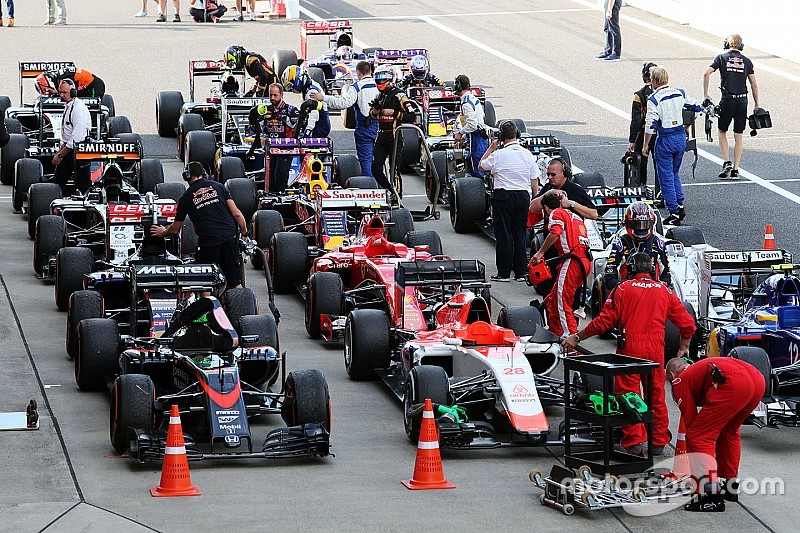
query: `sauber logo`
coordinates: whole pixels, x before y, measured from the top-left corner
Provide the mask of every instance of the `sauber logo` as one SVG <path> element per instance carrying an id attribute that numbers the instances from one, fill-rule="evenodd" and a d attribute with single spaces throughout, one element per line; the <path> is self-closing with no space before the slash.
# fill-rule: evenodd
<path id="1" fill-rule="evenodd" d="M 175 273 L 180 274 L 213 274 L 214 270 L 212 265 L 180 265 L 176 266 L 162 265 L 143 265 L 136 268 L 136 275 L 146 275 L 169 274 Z"/>

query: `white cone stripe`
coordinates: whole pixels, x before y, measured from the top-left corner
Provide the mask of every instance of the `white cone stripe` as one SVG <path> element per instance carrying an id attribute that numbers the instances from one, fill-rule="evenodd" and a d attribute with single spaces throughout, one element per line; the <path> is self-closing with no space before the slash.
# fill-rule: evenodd
<path id="1" fill-rule="evenodd" d="M 431 411 L 426 411 L 428 410 L 424 411 L 423 412 L 423 418 L 428 418 L 433 419 L 434 417 L 433 412 Z"/>
<path id="2" fill-rule="evenodd" d="M 165 447 L 165 455 L 176 455 L 185 454 L 186 452 L 185 446 L 173 447 L 169 446 Z"/>
<path id="3" fill-rule="evenodd" d="M 172 417 L 171 415 L 169 424 L 180 424 L 180 417 Z"/>
<path id="4" fill-rule="evenodd" d="M 434 449 L 438 449 L 440 444 L 436 441 L 430 442 L 423 441 L 419 441 L 418 444 L 418 449 L 427 449 L 425 450 Z"/>

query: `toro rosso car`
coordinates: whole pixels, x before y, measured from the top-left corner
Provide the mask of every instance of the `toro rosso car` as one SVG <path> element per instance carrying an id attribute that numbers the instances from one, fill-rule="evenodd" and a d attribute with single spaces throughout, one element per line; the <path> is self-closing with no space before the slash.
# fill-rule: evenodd
<path id="1" fill-rule="evenodd" d="M 421 419 L 421 405 L 427 397 L 434 402 L 441 445 L 454 448 L 490 448 L 506 445 L 539 445 L 547 443 L 551 428 L 543 409 L 542 401 L 559 403 L 559 395 L 552 391 L 558 382 L 546 377 L 557 365 L 560 352 L 559 340 L 543 327 L 537 310 L 531 307 L 503 309 L 500 314 L 499 325 L 493 323 L 487 300 L 482 295 L 486 288 L 484 266 L 478 261 L 436 259 L 429 261 L 405 262 L 397 265 L 394 292 L 405 300 L 415 303 L 406 317 L 407 305 L 401 307 L 399 324 L 383 309 L 354 309 L 347 318 L 345 333 L 345 365 L 351 379 L 369 379 L 377 374 L 403 402 L 406 433 L 413 442 L 418 438 Z M 405 292 L 408 287 L 415 287 L 415 294 Z"/>
<path id="2" fill-rule="evenodd" d="M 162 461 L 164 456 L 170 408 L 176 404 L 180 409 L 189 460 L 213 459 L 320 457 L 329 455 L 330 410 L 328 388 L 324 376 L 318 370 L 301 370 L 285 375 L 285 354 L 278 355 L 275 322 L 267 315 L 240 315 L 235 328 L 216 297 L 184 300 L 160 338 L 120 335 L 117 323 L 110 319 L 99 318 L 83 320 L 78 328 L 79 352 L 97 375 L 113 379 L 109 439 L 118 452 L 127 452 L 133 462 Z M 249 420 L 259 414 L 281 414 L 288 426 L 271 431 L 260 446 L 255 444 Z M 267 387 L 280 375 L 283 385 L 279 392 L 271 392 Z"/>

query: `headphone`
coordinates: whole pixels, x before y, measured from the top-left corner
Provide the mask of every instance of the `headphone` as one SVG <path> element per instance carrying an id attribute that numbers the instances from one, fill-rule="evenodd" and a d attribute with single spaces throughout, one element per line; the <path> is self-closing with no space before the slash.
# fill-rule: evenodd
<path id="1" fill-rule="evenodd" d="M 510 120 L 502 120 L 497 125 L 499 132 L 499 142 L 502 143 L 509 140 L 515 139 L 519 139 L 521 135 L 519 130 L 514 122 Z M 504 133 L 504 129 L 512 130 L 507 133 L 511 133 L 513 130 L 513 134 L 508 138 Z"/>
<path id="2" fill-rule="evenodd" d="M 732 48 L 732 47 L 727 38 L 726 38 L 723 43 L 723 48 L 724 50 L 728 50 Z M 743 42 L 736 50 L 743 51 L 744 47 L 744 46 Z"/>
<path id="3" fill-rule="evenodd" d="M 463 89 L 461 81 L 461 76 L 457 76 L 454 81 L 453 87 L 455 92 L 458 93 L 462 91 Z"/>
<path id="4" fill-rule="evenodd" d="M 183 180 L 187 182 L 187 183 L 191 181 L 192 177 L 190 174 L 188 167 L 183 170 L 183 171 L 181 175 Z M 203 179 L 210 179 L 208 174 L 205 169 L 205 167 L 203 167 L 203 173 L 201 177 Z"/>
<path id="5" fill-rule="evenodd" d="M 70 93 L 69 93 L 71 98 L 76 98 L 77 96 L 77 89 L 75 84 L 73 80 L 69 78 L 63 78 L 60 83 L 65 83 L 69 85 L 70 87 Z"/>
<path id="6" fill-rule="evenodd" d="M 640 252 L 638 252 L 629 255 L 626 263 L 627 275 L 629 279 L 633 278 L 637 275 L 643 273 L 648 274 L 651 278 L 655 279 L 656 274 L 655 269 L 655 262 L 649 255 L 650 261 L 650 267 L 646 270 L 640 271 L 637 266 L 637 263 L 635 259 L 637 255 L 647 255 Z"/>
<path id="7" fill-rule="evenodd" d="M 553 162 L 561 162 L 563 169 L 563 174 L 567 180 L 572 179 L 573 175 L 571 167 L 562 157 L 558 156 L 553 158 L 549 161 L 548 165 Z"/>

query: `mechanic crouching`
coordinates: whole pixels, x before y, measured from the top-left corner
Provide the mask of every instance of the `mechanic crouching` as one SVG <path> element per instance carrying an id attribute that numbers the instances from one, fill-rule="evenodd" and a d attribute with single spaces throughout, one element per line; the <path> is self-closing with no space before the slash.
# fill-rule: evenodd
<path id="1" fill-rule="evenodd" d="M 268 61 L 261 55 L 254 52 L 247 51 L 244 47 L 237 45 L 229 45 L 226 50 L 226 60 L 230 68 L 234 68 L 240 70 L 245 70 L 255 81 L 255 85 L 245 93 L 245 97 L 263 97 L 267 95 L 269 85 L 278 81 L 277 75 L 273 71 Z"/>
<path id="2" fill-rule="evenodd" d="M 653 232 L 656 217 L 653 208 L 645 202 L 640 201 L 632 204 L 625 211 L 625 226 L 626 232 L 617 235 L 612 243 L 611 252 L 606 265 L 603 278 L 604 292 L 607 294 L 617 286 L 621 279 L 627 279 L 627 267 L 629 258 L 636 253 L 643 253 L 653 258 L 655 270 L 655 278 L 671 287 L 671 276 L 666 249 L 665 239 Z"/>
<path id="3" fill-rule="evenodd" d="M 199 264 L 215 263 L 219 266 L 227 282 L 227 288 L 237 288 L 242 286 L 241 271 L 241 255 L 238 242 L 238 234 L 249 241 L 246 222 L 242 214 L 235 204 L 226 187 L 210 179 L 200 162 L 190 162 L 182 177 L 190 184 L 185 193 L 180 197 L 174 222 L 168 227 L 153 225 L 151 229 L 151 236 L 164 237 L 180 233 L 187 216 L 192 220 L 198 240 L 198 248 L 194 261 Z"/>
<path id="4" fill-rule="evenodd" d="M 683 509 L 696 512 L 720 512 L 725 510 L 725 500 L 738 502 L 738 483 L 737 478 L 741 455 L 740 426 L 762 400 L 765 390 L 765 381 L 761 372 L 747 362 L 730 357 L 706 358 L 691 365 L 679 358 L 670 360 L 665 371 L 672 385 L 673 397 L 681 412 L 686 430 L 686 443 L 691 474 L 697 483 L 697 492 L 693 500 L 685 505 Z"/>
<path id="5" fill-rule="evenodd" d="M 668 86 L 669 76 L 666 70 L 660 67 L 654 67 L 650 71 L 653 94 L 648 98 L 644 141 L 642 149 L 642 156 L 647 157 L 652 136 L 657 133 L 654 157 L 661 191 L 669 216 L 664 219 L 664 224 L 679 225 L 685 217 L 684 196 L 679 172 L 686 146 L 686 136 L 689 126 L 684 126 L 683 113 L 684 107 L 696 113 L 702 110 L 695 100 L 686 96 L 683 89 L 672 88 Z"/>
<path id="6" fill-rule="evenodd" d="M 510 281 L 513 268 L 515 281 L 524 281 L 527 268 L 526 231 L 527 214 L 531 196 L 538 191 L 540 172 L 536 160 L 529 150 L 521 146 L 518 140 L 519 132 L 514 122 L 506 121 L 500 125 L 499 139 L 492 142 L 480 161 L 479 170 L 491 172 L 493 177 L 492 210 L 492 218 L 496 241 L 496 254 L 497 274 L 490 277 L 492 281 L 506 282 Z"/>
<path id="7" fill-rule="evenodd" d="M 628 279 L 616 287 L 609 295 L 600 313 L 581 331 L 566 338 L 561 345 L 565 348 L 573 349 L 583 340 L 618 327 L 618 342 L 617 353 L 644 359 L 658 363 L 658 367 L 653 369 L 652 428 L 653 455 L 660 455 L 670 440 L 668 411 L 666 406 L 664 385 L 665 381 L 664 360 L 666 320 L 670 320 L 680 331 L 681 341 L 677 356 L 688 356 L 690 342 L 696 328 L 694 320 L 674 293 L 664 284 L 655 280 L 655 268 L 652 257 L 643 253 L 636 253 L 629 257 L 627 272 Z M 621 444 L 626 453 L 644 456 L 648 440 L 645 425 L 639 424 L 622 425 L 623 436 Z M 626 375 L 616 377 L 615 386 L 616 394 L 620 395 L 630 391 L 641 395 L 640 375 Z"/>
<path id="8" fill-rule="evenodd" d="M 549 329 L 554 334 L 560 336 L 576 333 L 578 326 L 573 310 L 576 292 L 583 286 L 591 265 L 589 254 L 589 243 L 586 228 L 581 217 L 561 206 L 563 198 L 555 192 L 549 192 L 542 197 L 541 202 L 544 212 L 549 233 L 541 247 L 531 258 L 533 265 L 542 262 L 546 253 L 551 246 L 557 250 L 559 259 L 555 282 L 550 292 L 544 300 L 547 311 Z"/>

